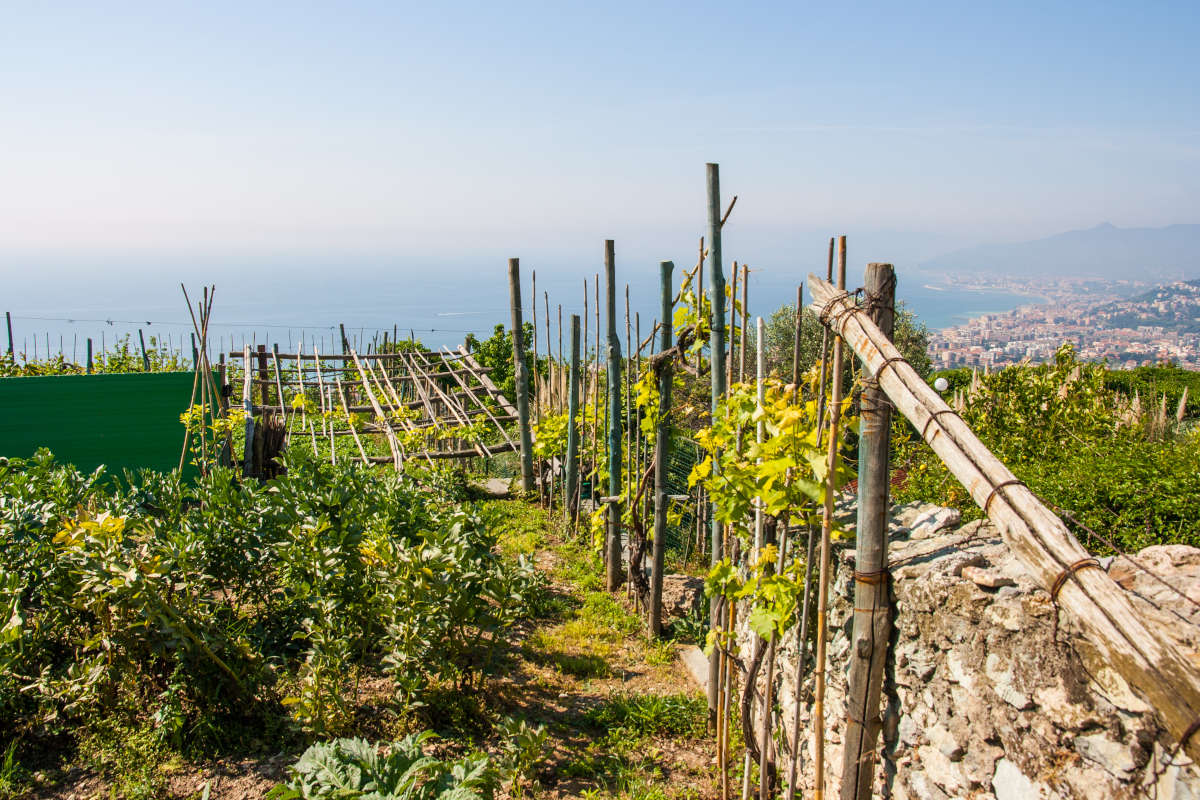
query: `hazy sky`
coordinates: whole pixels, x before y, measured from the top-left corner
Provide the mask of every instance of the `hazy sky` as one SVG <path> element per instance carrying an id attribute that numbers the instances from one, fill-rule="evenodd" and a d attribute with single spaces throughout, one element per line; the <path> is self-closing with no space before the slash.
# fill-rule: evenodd
<path id="1" fill-rule="evenodd" d="M 1200 3 L 905 3 L 872 5 L 777 3 L 100 3 L 0 2 L 0 270 L 28 262 L 179 259 L 428 257 L 452 262 L 509 255 L 589 253 L 598 262 L 602 238 L 616 237 L 626 252 L 688 260 L 704 224 L 703 163 L 720 161 L 725 195 L 740 194 L 729 236 L 748 251 L 774 254 L 833 233 L 850 232 L 905 254 L 927 254 L 975 241 L 1031 238 L 1109 220 L 1123 227 L 1200 221 L 1200 77 L 1194 48 L 1200 37 Z"/>

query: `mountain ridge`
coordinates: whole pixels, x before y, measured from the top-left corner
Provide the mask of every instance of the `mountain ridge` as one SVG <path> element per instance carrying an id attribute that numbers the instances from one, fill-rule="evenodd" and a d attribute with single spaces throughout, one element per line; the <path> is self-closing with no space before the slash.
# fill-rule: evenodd
<path id="1" fill-rule="evenodd" d="M 964 274 L 990 273 L 1026 277 L 1084 277 L 1111 280 L 1185 278 L 1200 277 L 1200 224 L 1180 223 L 1157 228 L 1120 228 L 1107 221 L 1093 227 L 1063 232 L 1039 239 L 1005 244 L 984 244 L 953 251 L 919 263 L 920 269 L 932 272 Z"/>

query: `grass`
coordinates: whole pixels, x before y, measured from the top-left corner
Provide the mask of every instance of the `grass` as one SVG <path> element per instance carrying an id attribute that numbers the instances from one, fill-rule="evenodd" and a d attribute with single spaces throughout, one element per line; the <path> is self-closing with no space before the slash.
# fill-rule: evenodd
<path id="1" fill-rule="evenodd" d="M 112 719 L 101 719 L 94 722 L 86 735 L 79 742 L 79 758 L 94 772 L 104 777 L 114 796 L 132 800 L 147 800 L 164 796 L 168 785 L 168 775 L 180 767 L 180 758 L 166 747 L 157 732 L 149 726 L 130 726 Z"/>
<path id="2" fill-rule="evenodd" d="M 661 735 L 700 738 L 706 734 L 707 718 L 707 701 L 699 692 L 691 693 L 683 692 L 666 695 L 644 693 L 616 692 L 605 703 L 589 711 L 586 716 L 587 722 L 610 731 L 619 730 L 638 735 Z"/>
<path id="3" fill-rule="evenodd" d="M 13 739 L 4 750 L 3 755 L 0 759 L 0 797 L 4 800 L 18 797 L 25 793 L 28 776 L 27 771 L 16 757 L 16 753 L 19 743 L 19 739 Z"/>
<path id="4" fill-rule="evenodd" d="M 498 528 L 498 548 L 503 555 L 514 559 L 521 555 L 532 556 L 547 544 L 547 529 L 550 523 L 546 511 L 532 504 L 518 500 L 497 500 L 488 502 L 483 505 L 487 520 L 494 528 Z"/>

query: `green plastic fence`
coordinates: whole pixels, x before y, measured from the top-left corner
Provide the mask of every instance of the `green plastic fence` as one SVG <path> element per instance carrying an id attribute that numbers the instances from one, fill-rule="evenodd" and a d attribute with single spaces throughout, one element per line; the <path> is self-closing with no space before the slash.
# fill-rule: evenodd
<path id="1" fill-rule="evenodd" d="M 49 448 L 59 461 L 72 464 L 87 472 L 104 463 L 110 475 L 121 475 L 123 469 L 144 467 L 167 471 L 178 467 L 184 432 L 179 415 L 188 408 L 194 379 L 192 372 L 174 372 L 23 377 L 0 379 L 0 457 L 30 457 L 39 446 Z"/>

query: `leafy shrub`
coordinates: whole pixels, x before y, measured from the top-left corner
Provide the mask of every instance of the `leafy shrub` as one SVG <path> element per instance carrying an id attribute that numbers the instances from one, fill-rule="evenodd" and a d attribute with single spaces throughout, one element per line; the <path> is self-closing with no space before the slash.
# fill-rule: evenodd
<path id="1" fill-rule="evenodd" d="M 387 745 L 372 744 L 362 739 L 340 739 L 310 746 L 289 770 L 290 776 L 286 782 L 274 788 L 267 796 L 276 800 L 441 800 L 491 800 L 499 777 L 487 756 L 475 756 L 452 761 L 443 761 L 423 753 L 421 746 L 435 735 L 425 731 Z"/>
<path id="2" fill-rule="evenodd" d="M 391 674 L 400 706 L 414 705 L 433 682 L 469 685 L 487 664 L 496 641 L 546 589 L 529 563 L 505 560 L 494 552 L 497 537 L 479 518 L 407 476 L 287 456 L 287 475 L 266 483 L 244 482 L 231 470 L 216 469 L 192 486 L 150 471 L 128 476 L 129 487 L 112 489 L 40 452 L 34 459 L 0 462 L 0 728 L 12 735 L 43 721 L 67 724 L 119 706 L 144 709 L 163 738 L 178 744 L 204 737 L 214 744 L 229 738 L 222 726 L 239 721 L 252 731 L 283 705 L 299 727 L 314 734 L 336 734 L 352 722 L 343 694 L 364 669 Z"/>
<path id="3" fill-rule="evenodd" d="M 1069 345 L 1060 349 L 1053 365 L 1009 367 L 986 376 L 954 376 L 968 382 L 960 388 L 961 415 L 987 447 L 1039 496 L 1067 518 L 1089 550 L 1111 552 L 1107 539 L 1121 549 L 1134 550 L 1153 544 L 1175 543 L 1200 544 L 1200 433 L 1158 416 L 1158 409 L 1142 410 L 1139 402 L 1112 389 L 1109 372 L 1103 365 L 1081 363 Z M 981 512 L 932 451 L 902 425 L 897 425 L 897 455 L 907 474 L 894 499 L 933 501 L 961 509 L 967 519 L 980 517 Z"/>

